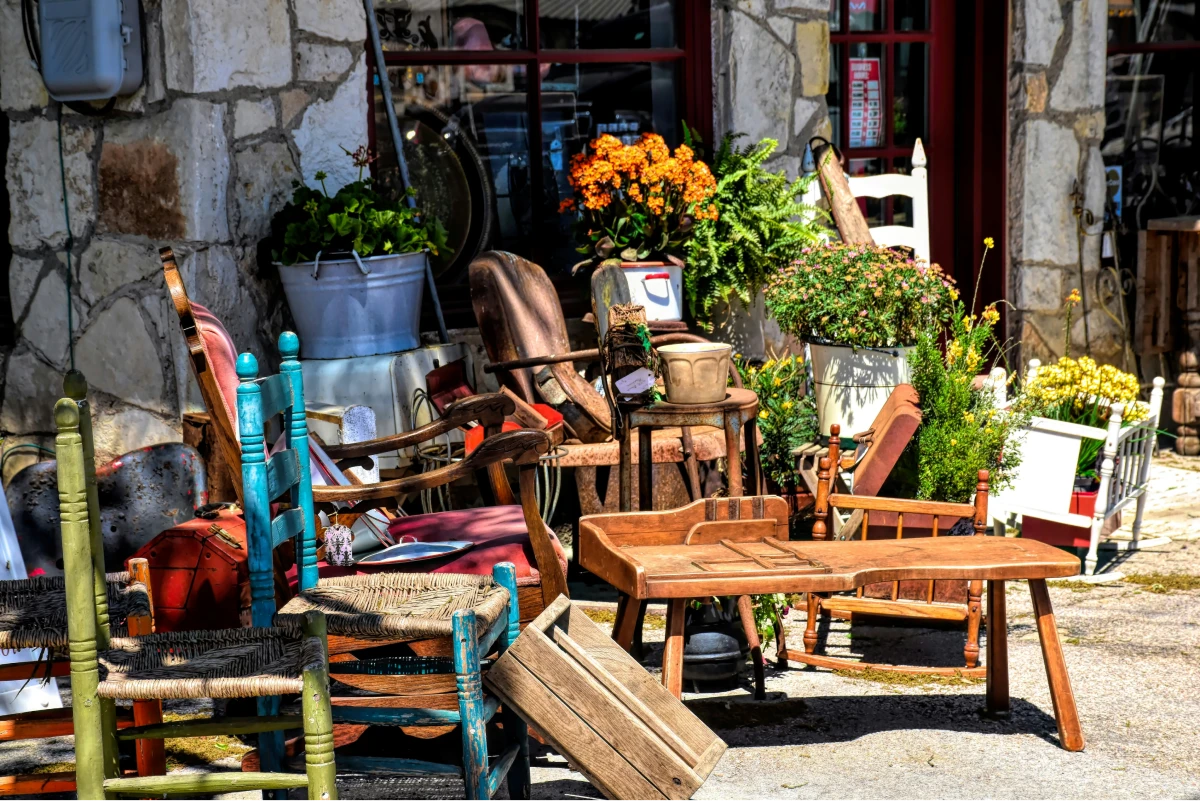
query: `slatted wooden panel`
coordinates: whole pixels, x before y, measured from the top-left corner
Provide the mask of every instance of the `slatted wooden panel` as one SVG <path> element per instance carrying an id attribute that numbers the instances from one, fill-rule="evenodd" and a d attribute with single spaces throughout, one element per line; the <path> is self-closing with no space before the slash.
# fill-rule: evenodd
<path id="1" fill-rule="evenodd" d="M 1165 353 L 1174 349 L 1172 326 L 1173 297 L 1175 293 L 1172 279 L 1175 247 L 1173 235 L 1168 232 L 1140 231 L 1138 235 L 1138 267 L 1134 341 L 1139 355 Z"/>
<path id="2" fill-rule="evenodd" d="M 562 596 L 533 621 L 484 677 L 487 687 L 536 729 L 608 798 L 689 799 L 701 786 L 726 749 L 726 745 L 617 644 L 579 610 L 573 608 L 566 596 Z"/>

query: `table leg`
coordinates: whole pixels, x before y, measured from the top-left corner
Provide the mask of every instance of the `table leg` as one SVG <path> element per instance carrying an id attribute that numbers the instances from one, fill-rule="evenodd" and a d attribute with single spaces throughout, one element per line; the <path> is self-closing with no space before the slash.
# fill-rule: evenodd
<path id="1" fill-rule="evenodd" d="M 689 486 L 690 498 L 693 502 L 701 499 L 702 495 L 699 477 L 697 460 L 695 454 L 694 438 L 690 426 L 682 426 L 681 431 L 681 444 L 684 460 L 684 464 Z"/>
<path id="2" fill-rule="evenodd" d="M 1030 579 L 1029 585 L 1040 640 L 1061 744 L 1067 751 L 1082 751 L 1085 745 L 1077 710 L 1056 626 L 1056 622 L 1046 584 L 1044 579 Z"/>
<path id="3" fill-rule="evenodd" d="M 757 441 L 757 417 L 753 415 L 744 423 L 745 461 L 750 485 L 748 494 L 755 495 L 764 494 L 765 490 Z"/>
<path id="4" fill-rule="evenodd" d="M 815 653 L 816 647 L 818 641 L 817 628 L 819 612 L 819 598 L 816 593 L 810 591 L 807 595 L 806 600 L 807 621 L 803 640 L 805 652 L 809 654 Z"/>
<path id="5" fill-rule="evenodd" d="M 743 485 L 740 452 L 740 439 L 739 435 L 740 421 L 735 413 L 728 413 L 724 422 L 724 429 L 727 452 L 728 478 L 728 491 L 729 497 L 739 497 L 743 495 Z"/>
<path id="6" fill-rule="evenodd" d="M 627 424 L 622 431 L 619 442 L 619 500 L 621 512 L 632 512 L 632 478 L 631 433 Z"/>
<path id="7" fill-rule="evenodd" d="M 987 619 L 986 668 L 987 672 L 986 707 L 985 711 L 990 716 L 1007 717 L 1010 712 L 1009 681 L 1005 581 L 989 580 L 987 588 Z"/>
<path id="8" fill-rule="evenodd" d="M 663 655 L 662 680 L 664 687 L 676 697 L 680 698 L 682 693 L 683 671 L 685 599 L 670 599 L 668 603 L 666 622 L 666 636 Z"/>
<path id="9" fill-rule="evenodd" d="M 638 431 L 639 459 L 639 511 L 653 511 L 653 473 L 652 430 L 651 426 L 639 426 Z"/>
<path id="10" fill-rule="evenodd" d="M 753 612 L 752 600 L 749 595 L 738 596 L 737 604 L 740 617 L 750 650 L 755 682 L 754 700 L 765 700 L 765 671 L 761 645 Z"/>

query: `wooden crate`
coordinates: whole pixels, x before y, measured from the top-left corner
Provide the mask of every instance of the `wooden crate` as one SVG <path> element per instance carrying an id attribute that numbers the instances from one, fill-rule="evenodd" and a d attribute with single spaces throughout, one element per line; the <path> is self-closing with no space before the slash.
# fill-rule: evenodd
<path id="1" fill-rule="evenodd" d="M 635 799 L 688 799 L 699 789 L 728 746 L 565 597 L 561 596 L 538 616 L 484 676 L 487 687 L 537 730 L 608 798 Z"/>

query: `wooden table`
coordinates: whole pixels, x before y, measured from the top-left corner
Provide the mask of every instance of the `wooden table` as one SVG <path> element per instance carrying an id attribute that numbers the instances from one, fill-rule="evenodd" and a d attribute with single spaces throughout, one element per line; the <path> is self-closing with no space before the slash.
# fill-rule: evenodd
<path id="1" fill-rule="evenodd" d="M 752 491 L 761 492 L 761 468 L 758 455 L 756 422 L 758 411 L 758 397 L 752 390 L 729 388 L 725 400 L 716 403 L 691 405 L 673 404 L 665 401 L 626 410 L 624 427 L 620 444 L 620 507 L 623 513 L 632 511 L 632 431 L 637 428 L 639 451 L 639 508 L 646 511 L 652 508 L 652 472 L 653 466 L 651 437 L 653 428 L 707 426 L 724 429 L 728 466 L 729 496 L 743 495 L 741 448 L 743 435 Z"/>
<path id="2" fill-rule="evenodd" d="M 882 581 L 956 579 L 987 581 L 987 711 L 1003 715 L 1009 708 L 1005 598 L 1005 581 L 1028 579 L 1062 745 L 1068 750 L 1082 750 L 1083 737 L 1044 580 L 1078 574 L 1079 559 L 1044 543 L 1016 538 L 955 537 L 839 542 L 789 542 L 786 501 L 769 495 L 744 498 L 708 499 L 671 511 L 586 516 L 579 521 L 579 564 L 633 599 L 668 599 L 666 640 L 663 659 L 663 684 L 678 697 L 682 693 L 683 607 L 687 599 L 711 595 L 840 592 Z"/>

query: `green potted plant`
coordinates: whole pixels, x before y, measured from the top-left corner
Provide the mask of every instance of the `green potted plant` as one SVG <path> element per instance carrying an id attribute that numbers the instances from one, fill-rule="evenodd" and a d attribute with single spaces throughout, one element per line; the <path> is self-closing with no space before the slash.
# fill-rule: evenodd
<path id="1" fill-rule="evenodd" d="M 946 319 L 957 291 L 938 266 L 906 258 L 889 249 L 871 246 L 831 243 L 803 247 L 795 260 L 768 280 L 765 292 L 766 307 L 784 331 L 809 342 L 815 385 L 815 396 L 822 435 L 828 434 L 831 424 L 840 423 L 843 432 L 853 433 L 869 426 L 895 386 L 909 381 L 907 358 L 923 328 Z"/>
<path id="2" fill-rule="evenodd" d="M 390 353 L 416 348 L 419 343 L 419 319 L 428 255 L 448 252 L 445 229 L 439 219 L 408 205 L 407 198 L 389 199 L 378 193 L 363 172 L 372 160 L 365 146 L 348 155 L 359 169 L 358 179 L 330 194 L 325 184 L 326 174 L 318 171 L 314 177 L 321 189 L 314 189 L 296 182 L 292 200 L 272 218 L 271 248 L 298 331 L 304 357 L 325 359 Z"/>
<path id="3" fill-rule="evenodd" d="M 755 365 L 736 355 L 734 361 L 744 386 L 757 394 L 760 407 L 757 424 L 762 440 L 759 450 L 761 465 L 771 493 L 794 494 L 796 475 L 792 454 L 793 449 L 817 440 L 817 422 L 815 405 L 811 396 L 806 393 L 807 377 L 805 365 L 802 358 L 786 353 L 778 358 L 773 356 L 761 365 Z"/>
<path id="4" fill-rule="evenodd" d="M 689 266 L 685 280 L 691 314 L 704 326 L 711 329 L 715 312 L 720 303 L 729 304 L 735 296 L 747 308 L 775 273 L 801 254 L 802 247 L 816 245 L 821 227 L 816 222 L 821 210 L 800 201 L 814 177 L 790 180 L 783 171 L 772 172 L 763 166 L 776 149 L 778 142 L 766 138 L 755 144 L 738 147 L 737 140 L 745 134 L 727 134 L 713 158 L 713 170 L 717 183 L 714 199 L 721 212 L 716 219 L 705 218 L 698 221 L 688 247 Z"/>
<path id="5" fill-rule="evenodd" d="M 697 160 L 691 147 L 682 144 L 672 153 L 660 134 L 646 133 L 632 146 L 607 133 L 589 143 L 590 152 L 578 154 L 572 158 L 569 179 L 575 195 L 563 201 L 559 212 L 574 214 L 580 244 L 578 251 L 588 257 L 582 264 L 618 257 L 634 303 L 644 306 L 648 321 L 682 319 L 682 276 L 688 244 L 698 220 L 715 219 L 719 213 L 712 199 L 717 185 L 706 163 Z"/>

